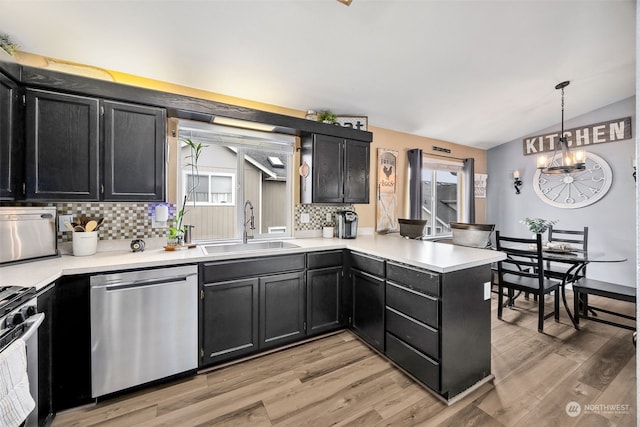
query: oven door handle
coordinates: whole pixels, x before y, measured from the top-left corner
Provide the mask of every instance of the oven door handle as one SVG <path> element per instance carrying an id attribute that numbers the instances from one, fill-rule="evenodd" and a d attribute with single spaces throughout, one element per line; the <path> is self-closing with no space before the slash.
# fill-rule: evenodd
<path id="1" fill-rule="evenodd" d="M 28 327 L 27 331 L 20 337 L 27 342 L 30 338 L 37 330 L 44 320 L 46 314 L 42 313 L 38 313 L 26 319 L 25 323 Z"/>

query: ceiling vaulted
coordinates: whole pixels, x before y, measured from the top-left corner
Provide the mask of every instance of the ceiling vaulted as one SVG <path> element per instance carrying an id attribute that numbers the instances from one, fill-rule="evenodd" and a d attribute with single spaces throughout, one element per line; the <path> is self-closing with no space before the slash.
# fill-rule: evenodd
<path id="1" fill-rule="evenodd" d="M 635 95 L 635 0 L 534 0 L 458 1 L 359 0 L 346 7 L 333 0 L 145 0 L 116 1 L 108 0 L 0 0 L 0 31 L 9 34 L 23 51 L 179 84 L 303 111 L 329 109 L 339 114 L 367 116 L 370 125 L 487 149 L 558 124 L 558 95 L 553 86 L 560 81 L 571 80 L 571 95 L 565 105 L 565 120 Z"/>

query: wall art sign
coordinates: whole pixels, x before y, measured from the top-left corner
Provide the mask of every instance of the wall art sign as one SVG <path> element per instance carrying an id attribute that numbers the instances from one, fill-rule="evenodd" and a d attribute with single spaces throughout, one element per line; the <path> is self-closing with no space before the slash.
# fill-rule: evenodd
<path id="1" fill-rule="evenodd" d="M 570 129 L 564 131 L 564 135 L 567 139 L 567 143 L 570 148 L 581 146 L 582 147 L 598 144 L 631 139 L 632 135 L 632 128 L 631 117 L 627 117 Z M 523 154 L 526 156 L 555 151 L 560 131 L 557 132 L 523 138 Z"/>
<path id="2" fill-rule="evenodd" d="M 398 222 L 396 213 L 397 201 L 397 157 L 398 151 L 378 148 L 377 181 L 377 190 L 378 194 L 377 201 L 377 213 L 376 230 L 379 232 L 390 232 L 398 230 Z"/>
<path id="3" fill-rule="evenodd" d="M 474 196 L 477 198 L 486 198 L 486 192 L 488 174 L 474 174 Z"/>
<path id="4" fill-rule="evenodd" d="M 359 130 L 367 131 L 368 120 L 367 116 L 338 115 L 336 119 L 336 124 L 344 127 L 348 127 Z"/>

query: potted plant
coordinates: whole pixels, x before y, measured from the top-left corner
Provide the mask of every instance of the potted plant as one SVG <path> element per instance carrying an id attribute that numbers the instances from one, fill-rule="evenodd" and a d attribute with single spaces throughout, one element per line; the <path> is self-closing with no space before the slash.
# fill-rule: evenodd
<path id="1" fill-rule="evenodd" d="M 192 196 L 199 184 L 198 161 L 204 147 L 201 143 L 196 143 L 187 138 L 179 140 L 189 146 L 189 154 L 185 158 L 189 160 L 187 164 L 191 169 L 191 175 L 193 178 L 192 184 L 183 198 L 182 208 L 177 212 L 175 220 L 175 226 L 169 227 L 168 246 L 180 246 L 184 244 L 184 238 L 186 226 L 183 225 L 183 221 L 186 210 L 187 201 Z M 193 204 L 195 208 L 195 198 L 193 198 Z"/>
<path id="2" fill-rule="evenodd" d="M 546 232 L 548 228 L 552 226 L 558 222 L 558 220 L 545 220 L 541 218 L 526 218 L 520 222 L 526 225 L 532 233 L 538 234 Z"/>
<path id="3" fill-rule="evenodd" d="M 324 123 L 333 124 L 337 123 L 337 115 L 329 110 L 321 110 L 317 115 L 317 116 L 316 120 Z"/>
<path id="4" fill-rule="evenodd" d="M 0 49 L 4 50 L 10 55 L 15 58 L 17 57 L 17 52 L 20 47 L 11 40 L 10 36 L 4 33 L 0 33 Z"/>

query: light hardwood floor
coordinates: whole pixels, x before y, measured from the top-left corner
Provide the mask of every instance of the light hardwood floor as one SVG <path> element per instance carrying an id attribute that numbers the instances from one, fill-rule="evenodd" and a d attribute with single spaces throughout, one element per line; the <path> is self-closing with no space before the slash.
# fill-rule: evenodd
<path id="1" fill-rule="evenodd" d="M 585 320 L 580 331 L 574 330 L 563 308 L 560 323 L 546 320 L 544 334 L 537 332 L 535 302 L 518 299 L 518 310 L 505 310 L 502 321 L 496 320 L 496 298 L 493 294 L 492 331 L 492 369 L 495 379 L 449 407 L 434 397 L 347 331 L 207 373 L 58 414 L 52 426 L 321 426 L 418 426 L 636 426 L 636 354 L 629 331 Z M 634 312 L 634 305 L 592 297 L 589 302 L 630 314 Z M 568 415 L 567 406 L 576 401 L 580 415 L 573 417 Z"/>

